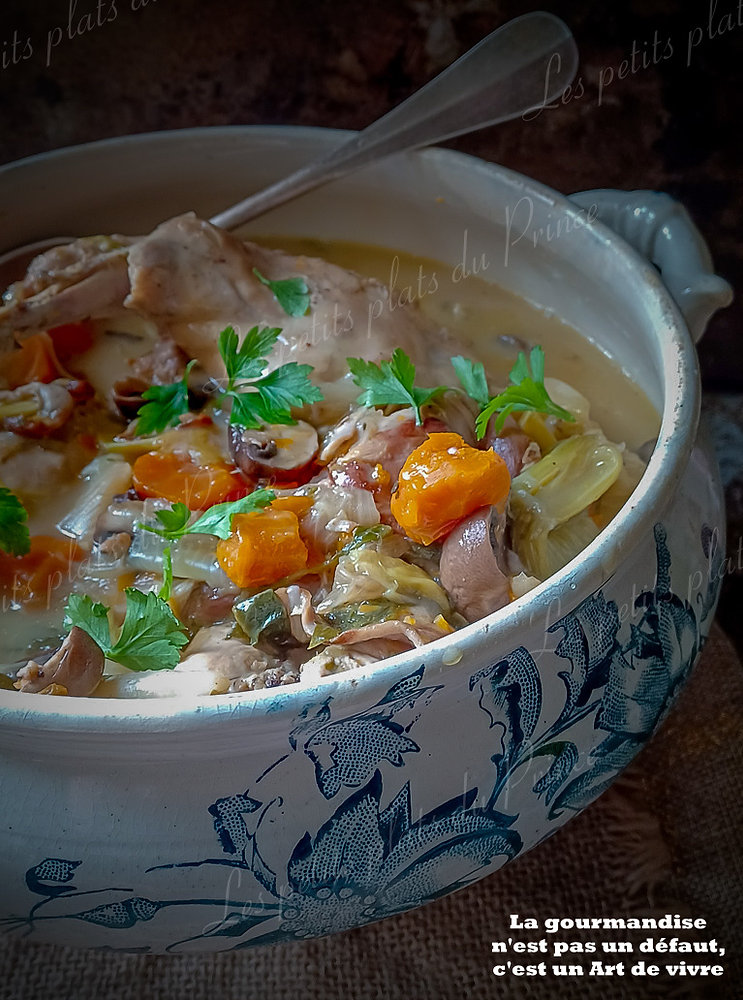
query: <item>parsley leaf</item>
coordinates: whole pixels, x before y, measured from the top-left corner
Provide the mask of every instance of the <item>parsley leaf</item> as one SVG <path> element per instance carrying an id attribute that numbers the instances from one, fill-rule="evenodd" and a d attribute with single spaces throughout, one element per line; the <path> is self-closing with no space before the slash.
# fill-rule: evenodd
<path id="1" fill-rule="evenodd" d="M 255 327 L 248 331 L 241 344 L 233 327 L 227 327 L 219 336 L 218 347 L 227 372 L 227 386 L 221 390 L 232 399 L 231 424 L 257 429 L 265 424 L 295 424 L 290 408 L 323 400 L 323 393 L 308 379 L 313 367 L 292 362 L 282 365 L 265 375 L 261 375 L 269 363 L 262 355 L 270 352 L 280 333 L 280 328 Z"/>
<path id="2" fill-rule="evenodd" d="M 233 395 L 233 408 L 230 422 L 248 428 L 258 428 L 266 424 L 296 424 L 291 412 L 291 407 L 319 401 L 324 397 L 319 389 L 311 383 L 308 376 L 313 366 L 291 362 L 250 383 L 246 390 Z"/>
<path id="3" fill-rule="evenodd" d="M 236 379 L 253 379 L 260 376 L 269 362 L 265 355 L 269 354 L 282 330 L 276 327 L 252 327 L 245 336 L 241 344 L 233 327 L 229 326 L 220 333 L 218 341 L 218 349 L 226 368 L 230 389 Z"/>
<path id="4" fill-rule="evenodd" d="M 30 546 L 30 537 L 27 525 L 27 512 L 20 500 L 6 487 L 0 486 L 0 550 L 15 556 L 20 556 L 28 553 Z"/>
<path id="5" fill-rule="evenodd" d="M 384 360 L 379 365 L 356 357 L 346 359 L 355 384 L 364 391 L 358 396 L 358 402 L 366 406 L 405 405 L 414 407 L 417 425 L 422 423 L 421 407 L 449 390 L 445 385 L 427 389 L 414 386 L 416 370 L 415 365 L 406 353 L 400 348 L 396 348 L 390 361 Z"/>
<path id="6" fill-rule="evenodd" d="M 102 604 L 95 602 L 87 595 L 70 595 L 65 612 L 65 627 L 76 625 L 86 631 L 102 649 L 106 657 L 134 671 L 173 669 L 180 659 L 180 648 L 189 642 L 180 623 L 163 599 L 152 593 L 144 593 L 134 588 L 126 588 L 126 612 L 122 628 L 116 643 L 112 645 L 108 617 L 108 609 Z"/>
<path id="7" fill-rule="evenodd" d="M 466 393 L 482 408 L 488 405 L 490 397 L 484 367 L 481 362 L 473 362 L 461 356 L 451 357 L 451 362 L 456 374 Z"/>
<path id="8" fill-rule="evenodd" d="M 574 422 L 575 416 L 551 400 L 544 385 L 544 351 L 538 344 L 530 351 L 530 365 L 523 352 L 519 352 L 518 359 L 509 376 L 511 383 L 504 391 L 489 400 L 476 418 L 476 429 L 478 440 L 484 436 L 490 419 L 494 414 L 499 413 L 494 426 L 496 433 L 500 431 L 508 415 L 514 411 L 532 411 L 553 416 L 568 422 Z"/>
<path id="9" fill-rule="evenodd" d="M 189 639 L 182 630 L 182 626 L 165 601 L 151 592 L 146 594 L 134 588 L 127 588 L 125 592 L 127 600 L 126 614 L 118 640 L 107 656 L 134 671 L 166 669 L 173 669 L 180 660 L 180 648 L 188 643 Z"/>
<path id="10" fill-rule="evenodd" d="M 179 537 L 187 531 L 187 525 L 191 515 L 190 510 L 184 502 L 177 502 L 169 509 L 159 510 L 155 512 L 156 517 L 163 526 L 163 530 L 151 528 L 145 529 L 154 532 L 169 540 L 173 540 Z M 140 523 L 139 527 L 146 527 Z"/>
<path id="11" fill-rule="evenodd" d="M 216 504 L 210 508 L 189 527 L 188 522 L 191 513 L 184 503 L 175 503 L 170 510 L 156 510 L 156 517 L 164 527 L 159 528 L 146 525 L 140 522 L 136 526 L 158 535 L 169 542 L 175 541 L 186 534 L 197 533 L 212 534 L 224 539 L 229 538 L 232 518 L 237 513 L 247 513 L 264 508 L 276 498 L 275 492 L 267 489 L 259 489 L 240 499 Z"/>
<path id="12" fill-rule="evenodd" d="M 232 519 L 235 514 L 246 513 L 265 508 L 277 497 L 273 490 L 261 489 L 255 491 L 247 496 L 234 501 L 217 504 L 211 507 L 192 525 L 187 529 L 187 533 L 202 533 L 215 535 L 222 539 L 228 538 L 231 530 Z"/>
<path id="13" fill-rule="evenodd" d="M 278 280 L 268 280 L 257 268 L 253 268 L 253 272 L 260 282 L 270 288 L 280 306 L 289 316 L 298 317 L 305 315 L 309 309 L 310 299 L 310 293 L 306 281 L 301 277 L 296 277 Z"/>
<path id="14" fill-rule="evenodd" d="M 152 385 L 142 393 L 142 398 L 147 401 L 138 411 L 136 430 L 137 436 L 146 436 L 161 432 L 168 427 L 177 424 L 180 416 L 189 411 L 188 388 L 188 376 L 196 361 L 192 360 L 188 364 L 181 380 L 175 383 L 166 385 Z"/>
<path id="15" fill-rule="evenodd" d="M 95 602 L 87 595 L 73 594 L 69 596 L 65 610 L 64 625 L 67 629 L 75 625 L 86 631 L 107 655 L 111 647 L 111 641 L 108 617 L 108 609 L 103 604 Z"/>

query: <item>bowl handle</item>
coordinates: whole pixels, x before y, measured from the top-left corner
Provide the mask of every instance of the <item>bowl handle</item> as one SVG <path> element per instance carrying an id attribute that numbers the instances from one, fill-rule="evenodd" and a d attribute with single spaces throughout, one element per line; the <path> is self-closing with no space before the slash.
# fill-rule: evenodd
<path id="1" fill-rule="evenodd" d="M 682 204 L 665 193 L 644 190 L 626 191 L 611 189 L 598 189 L 574 193 L 570 199 L 612 229 L 657 267 L 665 284 L 684 317 L 694 341 L 698 343 L 714 311 L 730 304 L 734 293 L 729 283 L 714 273 L 711 257 L 706 242 Z"/>

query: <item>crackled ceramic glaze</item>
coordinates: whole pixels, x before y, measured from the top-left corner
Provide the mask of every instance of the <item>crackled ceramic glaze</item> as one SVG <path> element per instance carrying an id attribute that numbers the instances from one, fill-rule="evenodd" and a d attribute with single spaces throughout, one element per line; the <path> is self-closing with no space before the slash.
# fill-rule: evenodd
<path id="1" fill-rule="evenodd" d="M 113 702 L 0 694 L 0 793 L 4 805 L 1 928 L 11 934 L 90 947 L 136 951 L 223 950 L 332 933 L 407 910 L 475 881 L 537 844 L 597 797 L 651 737 L 700 652 L 711 622 L 721 579 L 724 545 L 720 488 L 709 452 L 695 441 L 699 394 L 693 346 L 679 314 L 650 267 L 604 227 L 588 225 L 570 203 L 516 175 L 455 154 L 440 151 L 412 156 L 339 187 L 342 206 L 358 218 L 328 212 L 333 195 L 316 193 L 304 207 L 277 212 L 270 230 L 342 237 L 363 218 L 365 239 L 454 260 L 465 228 L 474 242 L 490 237 L 501 252 L 498 280 L 555 307 L 578 327 L 593 317 L 595 338 L 619 357 L 664 407 L 660 439 L 644 480 L 613 526 L 559 574 L 519 602 L 432 645 L 315 686 L 187 702 Z M 165 189 L 165 162 L 180 158 L 202 212 L 215 207 L 209 191 L 217 174 L 234 186 L 251 165 L 256 186 L 280 155 L 307 157 L 334 138 L 308 130 L 210 131 L 211 164 L 203 165 L 204 132 L 135 138 L 17 166 L 32 187 L 51 171 L 64 174 L 76 165 L 100 185 L 100 163 L 110 157 L 138 191 Z M 568 220 L 559 239 L 515 239 L 514 212 L 527 198 L 535 231 Z M 77 209 L 98 221 L 97 229 L 122 229 L 117 217 L 82 200 Z M 378 220 L 364 205 L 382 189 L 393 209 Z M 11 196 L 19 174 L 0 176 L 0 201 Z M 75 205 L 47 221 L 48 228 L 64 231 Z M 18 241 L 40 235 L 32 218 Z M 728 292 L 706 286 L 720 301 Z"/>

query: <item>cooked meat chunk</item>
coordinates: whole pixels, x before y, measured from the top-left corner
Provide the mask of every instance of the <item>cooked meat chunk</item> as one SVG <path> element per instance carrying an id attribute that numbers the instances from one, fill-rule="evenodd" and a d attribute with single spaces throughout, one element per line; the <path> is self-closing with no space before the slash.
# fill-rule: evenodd
<path id="1" fill-rule="evenodd" d="M 220 378 L 225 373 L 217 347 L 218 333 L 228 324 L 245 331 L 256 324 L 274 325 L 283 329 L 268 366 L 273 368 L 293 360 L 314 365 L 316 378 L 331 381 L 347 376 L 346 356 L 356 356 L 376 361 L 390 356 L 396 346 L 422 361 L 421 378 L 431 379 L 439 363 L 448 374 L 448 358 L 459 348 L 447 343 L 443 331 L 432 345 L 429 331 L 414 308 L 390 307 L 388 290 L 382 284 L 321 260 L 295 256 L 245 243 L 189 213 L 159 225 L 151 234 L 114 249 L 98 249 L 88 238 L 43 254 L 33 264 L 25 281 L 12 286 L 6 305 L 0 311 L 0 334 L 22 329 L 42 329 L 58 323 L 114 315 L 124 307 L 156 323 L 161 334 L 169 334 L 188 357 L 198 357 L 206 371 Z M 271 291 L 254 274 L 254 267 L 271 280 L 302 275 L 312 292 L 308 315 L 293 318 L 285 313 Z M 358 394 L 349 381 L 349 397 Z"/>
<path id="2" fill-rule="evenodd" d="M 197 634 L 186 650 L 184 658 L 174 669 L 179 672 L 208 672 L 214 676 L 214 682 L 217 689 L 227 691 L 233 682 L 241 681 L 249 684 L 250 688 L 265 686 L 254 682 L 256 677 L 263 674 L 270 668 L 276 668 L 281 665 L 279 660 L 240 640 L 231 637 L 232 624 L 203 627 Z"/>
<path id="3" fill-rule="evenodd" d="M 493 451 L 505 460 L 510 476 L 514 479 L 522 470 L 525 453 L 531 442 L 527 435 L 517 430 L 508 429 L 503 433 L 493 438 L 491 446 Z"/>
<path id="4" fill-rule="evenodd" d="M 131 361 L 127 375 L 113 383 L 111 398 L 116 409 L 129 420 L 135 417 L 144 402 L 142 395 L 151 385 L 169 385 L 182 379 L 188 360 L 183 352 L 168 335 L 162 335 L 156 341 L 152 350 Z"/>
<path id="5" fill-rule="evenodd" d="M 134 360 L 131 364 L 130 373 L 132 377 L 139 378 L 145 383 L 145 387 L 152 384 L 159 385 L 165 385 L 173 383 L 182 378 L 186 367 L 187 359 L 183 352 L 170 337 L 163 335 L 156 342 L 152 351 Z"/>
<path id="6" fill-rule="evenodd" d="M 12 285 L 5 294 L 0 314 L 0 341 L 9 341 L 14 331 L 43 330 L 61 324 L 86 318 L 107 315 L 121 306 L 128 290 L 127 249 L 132 240 L 125 237 L 89 237 L 46 251 L 32 261 L 23 280 Z"/>

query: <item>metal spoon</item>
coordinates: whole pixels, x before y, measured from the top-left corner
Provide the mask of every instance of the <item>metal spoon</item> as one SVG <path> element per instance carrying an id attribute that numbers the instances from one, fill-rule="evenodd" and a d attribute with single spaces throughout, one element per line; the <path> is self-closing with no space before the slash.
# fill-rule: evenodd
<path id="1" fill-rule="evenodd" d="M 230 231 L 249 220 L 326 183 L 394 153 L 403 152 L 515 118 L 542 107 L 559 97 L 574 77 L 578 64 L 577 46 L 565 22 L 550 13 L 538 11 L 519 16 L 492 32 L 417 92 L 387 114 L 315 162 L 214 216 L 210 222 Z M 5 277 L 45 249 L 71 241 L 72 237 L 58 237 L 19 247 L 0 256 L 0 288 L 21 275 Z"/>

